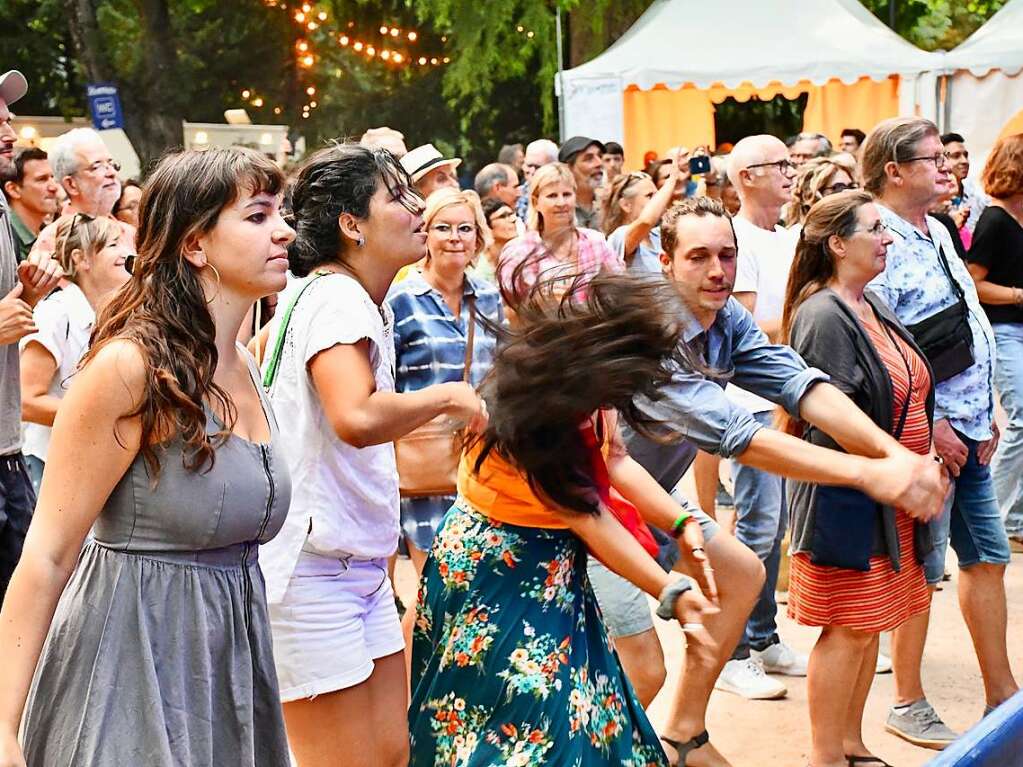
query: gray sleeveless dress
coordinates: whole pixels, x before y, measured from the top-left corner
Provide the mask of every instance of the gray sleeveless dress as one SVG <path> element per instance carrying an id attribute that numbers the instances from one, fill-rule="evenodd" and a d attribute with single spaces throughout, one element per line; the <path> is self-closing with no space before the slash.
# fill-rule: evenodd
<path id="1" fill-rule="evenodd" d="M 154 490 L 143 459 L 138 456 L 110 495 L 61 598 L 36 671 L 25 712 L 24 749 L 28 767 L 106 766 L 186 767 L 290 765 L 274 665 L 263 578 L 257 562 L 257 547 L 274 537 L 284 522 L 290 499 L 290 479 L 278 443 L 278 425 L 257 384 L 271 431 L 270 445 L 254 444 L 233 435 L 217 450 L 215 465 L 205 474 L 183 468 L 181 441 L 170 442 L 161 456 L 161 479 Z M 221 427 L 207 408 L 207 430 L 213 434 Z"/>

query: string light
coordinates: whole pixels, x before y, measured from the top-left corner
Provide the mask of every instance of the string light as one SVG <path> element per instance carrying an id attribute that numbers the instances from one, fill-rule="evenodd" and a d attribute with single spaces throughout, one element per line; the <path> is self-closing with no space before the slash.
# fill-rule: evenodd
<path id="1" fill-rule="evenodd" d="M 381 26 L 380 29 L 380 34 L 383 35 L 387 35 L 389 31 L 389 28 L 385 26 Z"/>
<path id="2" fill-rule="evenodd" d="M 311 96 L 315 94 L 317 89 L 313 86 L 309 86 L 306 90 L 307 95 Z"/>
<path id="3" fill-rule="evenodd" d="M 362 42 L 360 41 L 356 41 L 353 46 L 353 49 L 358 52 L 362 51 L 364 46 Z"/>
<path id="4" fill-rule="evenodd" d="M 418 36 L 416 32 L 414 31 L 409 31 L 407 37 L 410 42 L 414 42 L 417 40 Z"/>
<path id="5" fill-rule="evenodd" d="M 321 11 L 317 15 L 318 19 L 322 22 L 327 20 L 328 16 L 326 12 Z"/>
<path id="6" fill-rule="evenodd" d="M 343 46 L 347 46 L 349 43 L 349 39 L 347 35 L 341 35 L 339 38 L 339 43 Z"/>
<path id="7" fill-rule="evenodd" d="M 263 106 L 264 102 L 264 100 L 260 97 L 255 98 L 251 101 L 252 105 L 258 108 Z"/>
<path id="8" fill-rule="evenodd" d="M 241 92 L 241 94 L 242 98 L 248 100 L 251 94 L 250 90 L 246 89 Z"/>

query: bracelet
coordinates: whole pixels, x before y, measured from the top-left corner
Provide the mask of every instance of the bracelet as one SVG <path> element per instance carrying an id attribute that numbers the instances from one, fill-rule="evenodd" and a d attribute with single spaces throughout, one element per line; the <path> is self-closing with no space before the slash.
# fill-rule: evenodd
<path id="1" fill-rule="evenodd" d="M 675 620 L 675 606 L 679 598 L 688 591 L 692 589 L 692 584 L 688 579 L 683 577 L 673 581 L 666 586 L 662 591 L 659 598 L 659 602 L 656 612 L 657 616 L 667 621 L 671 621 Z"/>
<path id="2" fill-rule="evenodd" d="M 670 533 L 673 538 L 678 539 L 682 533 L 684 526 L 688 523 L 696 520 L 695 516 L 691 513 L 687 511 L 683 511 L 673 524 Z"/>

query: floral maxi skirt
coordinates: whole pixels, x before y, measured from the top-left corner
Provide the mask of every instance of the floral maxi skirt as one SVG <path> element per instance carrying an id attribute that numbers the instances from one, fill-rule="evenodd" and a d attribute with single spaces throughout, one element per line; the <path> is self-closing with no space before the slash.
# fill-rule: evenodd
<path id="1" fill-rule="evenodd" d="M 552 767 L 654 767 L 668 764 L 662 748 L 611 647 L 586 574 L 586 548 L 570 531 L 522 527 L 496 522 L 459 499 L 447 514 L 436 537 L 421 580 L 412 656 L 411 767 L 465 767 L 541 765 Z"/>

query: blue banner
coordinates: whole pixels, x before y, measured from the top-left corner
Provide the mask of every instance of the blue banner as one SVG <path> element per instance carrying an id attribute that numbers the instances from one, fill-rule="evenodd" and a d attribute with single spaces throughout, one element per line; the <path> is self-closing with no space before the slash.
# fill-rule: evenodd
<path id="1" fill-rule="evenodd" d="M 124 129 L 123 114 L 116 86 L 110 83 L 87 84 L 87 95 L 91 114 L 94 126 L 97 130 Z"/>

